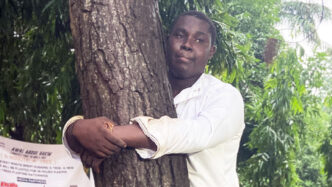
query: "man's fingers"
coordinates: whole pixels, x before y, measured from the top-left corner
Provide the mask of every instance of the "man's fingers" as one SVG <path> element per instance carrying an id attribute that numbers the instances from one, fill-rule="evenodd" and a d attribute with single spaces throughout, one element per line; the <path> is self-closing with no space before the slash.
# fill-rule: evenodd
<path id="1" fill-rule="evenodd" d="M 122 139 L 115 137 L 113 133 L 112 132 L 114 124 L 113 122 L 109 121 L 107 121 L 111 124 L 113 124 L 110 128 L 108 124 L 105 128 L 105 126 L 101 129 L 105 136 L 107 140 L 113 144 L 114 144 L 120 147 L 121 148 L 126 148 L 127 145 L 126 144 Z M 104 123 L 105 125 L 105 122 Z"/>
<path id="2" fill-rule="evenodd" d="M 99 157 L 103 157 L 101 158 L 108 157 L 106 156 L 116 153 L 114 152 L 118 152 L 122 149 L 120 147 L 116 145 L 109 141 L 105 138 L 105 139 L 101 141 L 103 143 L 99 143 L 98 147 L 93 150 L 92 152 L 98 156 Z"/>
<path id="3" fill-rule="evenodd" d="M 107 155 L 112 154 L 115 152 L 117 152 L 121 151 L 121 148 L 119 146 L 112 144 L 108 143 L 110 144 L 104 145 L 104 149 L 108 150 L 107 151 Z"/>
<path id="4" fill-rule="evenodd" d="M 82 162 L 84 167 L 88 167 L 86 161 L 86 157 L 85 150 L 80 156 Z"/>
<path id="5" fill-rule="evenodd" d="M 100 172 L 100 165 L 103 161 L 105 159 L 99 159 L 95 158 L 92 163 L 92 168 L 95 172 L 99 174 Z"/>
<path id="6" fill-rule="evenodd" d="M 110 152 L 106 149 L 105 149 L 101 151 L 96 150 L 98 151 L 95 152 L 96 156 L 103 158 L 105 158 L 110 154 L 107 152 Z"/>
<path id="7" fill-rule="evenodd" d="M 95 172 L 100 173 L 100 171 L 99 167 L 102 162 L 103 162 L 104 158 L 100 158 L 96 157 L 97 156 L 92 153 L 91 153 L 86 150 L 81 154 L 81 160 L 84 166 L 85 167 L 89 168 L 92 167 L 92 168 Z"/>
<path id="8" fill-rule="evenodd" d="M 121 148 L 126 148 L 127 146 L 125 142 L 121 139 L 116 137 L 110 132 L 105 132 L 107 133 L 105 137 L 109 142 L 118 146 Z"/>
<path id="9" fill-rule="evenodd" d="M 92 165 L 93 158 L 90 154 L 90 153 L 86 151 L 85 150 L 83 154 L 81 154 L 81 158 L 82 162 L 85 167 L 90 168 Z"/>

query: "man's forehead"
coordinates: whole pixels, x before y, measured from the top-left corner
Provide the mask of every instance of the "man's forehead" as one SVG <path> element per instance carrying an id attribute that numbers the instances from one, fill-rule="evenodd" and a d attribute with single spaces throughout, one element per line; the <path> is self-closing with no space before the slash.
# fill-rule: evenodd
<path id="1" fill-rule="evenodd" d="M 172 29 L 173 31 L 179 29 L 190 30 L 195 31 L 202 34 L 208 34 L 209 32 L 209 24 L 205 21 L 194 16 L 188 15 L 184 15 L 186 16 L 182 16 L 177 19 L 175 24 Z"/>

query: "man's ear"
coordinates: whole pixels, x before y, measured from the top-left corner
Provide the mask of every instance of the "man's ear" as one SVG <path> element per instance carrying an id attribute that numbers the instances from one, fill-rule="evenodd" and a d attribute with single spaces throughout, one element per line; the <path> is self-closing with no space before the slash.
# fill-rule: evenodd
<path id="1" fill-rule="evenodd" d="M 209 52 L 209 59 L 211 59 L 216 51 L 216 46 L 214 45 L 212 45 Z"/>

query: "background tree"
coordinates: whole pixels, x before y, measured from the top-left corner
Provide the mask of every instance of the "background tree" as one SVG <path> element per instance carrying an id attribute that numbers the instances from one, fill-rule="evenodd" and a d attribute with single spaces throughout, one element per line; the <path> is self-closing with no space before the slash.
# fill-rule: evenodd
<path id="1" fill-rule="evenodd" d="M 164 115 L 176 117 L 176 113 L 172 103 L 172 94 L 168 79 L 163 43 L 162 27 L 158 12 L 158 4 L 154 1 L 137 1 L 133 0 L 123 1 L 101 1 L 97 3 L 77 0 L 70 0 L 70 7 L 71 29 L 73 35 L 76 58 L 76 67 L 80 84 L 84 117 L 91 118 L 101 116 L 105 116 L 119 124 L 128 124 L 131 117 L 144 115 L 159 118 Z M 103 169 L 101 174 L 96 176 L 96 186 L 189 186 L 185 156 L 180 154 L 167 156 L 154 160 L 144 160 L 139 157 L 134 150 L 127 150 L 103 162 Z"/>

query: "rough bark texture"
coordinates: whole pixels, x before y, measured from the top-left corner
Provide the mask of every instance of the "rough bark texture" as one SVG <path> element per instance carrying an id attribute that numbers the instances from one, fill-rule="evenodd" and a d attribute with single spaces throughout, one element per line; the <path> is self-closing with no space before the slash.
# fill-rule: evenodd
<path id="1" fill-rule="evenodd" d="M 106 116 L 120 124 L 128 124 L 130 118 L 140 115 L 159 117 L 163 115 L 175 116 L 176 114 L 173 106 L 170 88 L 167 78 L 162 32 L 158 9 L 158 1 L 138 0 L 102 0 L 98 1 L 82 0 L 70 0 L 70 10 L 71 26 L 76 56 L 76 67 L 81 89 L 84 115 L 88 118 L 99 116 Z M 166 156 L 157 160 L 141 160 L 133 150 L 126 150 L 104 162 L 101 175 L 96 176 L 96 186 L 182 186 L 189 186 L 186 163 L 184 155 L 176 155 Z"/>

